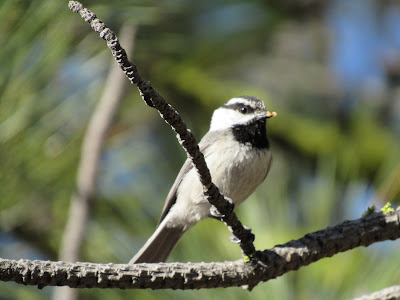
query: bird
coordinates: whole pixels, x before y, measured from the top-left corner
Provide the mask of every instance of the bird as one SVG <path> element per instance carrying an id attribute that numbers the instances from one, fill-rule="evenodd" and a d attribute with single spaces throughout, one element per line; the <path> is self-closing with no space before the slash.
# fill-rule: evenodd
<path id="1" fill-rule="evenodd" d="M 267 136 L 266 119 L 277 116 L 276 112 L 267 111 L 263 101 L 253 96 L 240 96 L 231 99 L 213 112 L 209 130 L 201 140 L 199 144 L 200 150 L 203 154 L 211 174 L 212 182 L 219 188 L 220 192 L 237 206 L 247 199 L 264 180 L 270 170 L 272 159 L 269 140 Z M 214 217 L 210 213 L 211 206 L 203 193 L 203 188 L 196 170 L 188 158 L 183 165 L 167 196 L 156 230 L 145 244 L 131 260 L 128 264 L 145 263 L 154 263 L 165 262 L 184 233 L 199 221 L 208 217 Z"/>

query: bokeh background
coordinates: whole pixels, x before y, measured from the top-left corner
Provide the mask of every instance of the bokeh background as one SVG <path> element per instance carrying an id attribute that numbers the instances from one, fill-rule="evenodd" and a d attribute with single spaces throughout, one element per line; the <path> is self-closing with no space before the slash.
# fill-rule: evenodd
<path id="1" fill-rule="evenodd" d="M 257 249 L 266 249 L 345 220 L 358 218 L 373 204 L 380 208 L 389 200 L 396 205 L 400 199 L 400 6 L 399 1 L 358 0 L 242 1 L 201 1 L 90 0 L 82 2 L 117 33 L 124 24 L 137 24 L 132 60 L 138 65 L 141 73 L 181 114 L 198 139 L 207 132 L 212 111 L 230 98 L 239 95 L 254 95 L 264 100 L 270 110 L 278 112 L 278 117 L 269 121 L 268 128 L 274 159 L 273 166 L 266 181 L 237 212 L 243 222 L 254 229 Z M 103 92 L 106 77 L 113 62 L 106 45 L 79 16 L 68 9 L 67 1 L 1 0 L 0 9 L 0 257 L 57 260 L 71 196 L 76 190 L 76 176 L 85 129 L 96 104 Z M 152 233 L 162 208 L 164 199 L 186 156 L 172 132 L 154 110 L 144 105 L 136 89 L 128 85 L 105 141 L 80 260 L 103 263 L 127 263 Z M 80 299 L 221 299 L 347 299 L 399 283 L 399 241 L 383 243 L 337 255 L 258 286 L 250 293 L 240 288 L 193 291 L 160 291 L 80 290 Z M 224 225 L 214 220 L 206 220 L 187 232 L 169 261 L 218 261 L 240 259 L 240 248 L 228 241 L 229 233 Z M 0 299 L 50 299 L 53 288 L 39 289 L 0 281 Z"/>

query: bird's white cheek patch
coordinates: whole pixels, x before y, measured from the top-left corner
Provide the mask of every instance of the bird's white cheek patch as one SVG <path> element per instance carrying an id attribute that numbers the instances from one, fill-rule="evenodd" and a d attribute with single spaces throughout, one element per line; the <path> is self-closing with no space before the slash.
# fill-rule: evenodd
<path id="1" fill-rule="evenodd" d="M 225 130 L 231 128 L 235 125 L 244 124 L 251 120 L 254 116 L 255 115 L 245 115 L 235 110 L 223 108 L 218 108 L 214 113 L 212 117 L 210 128 L 210 131 Z"/>

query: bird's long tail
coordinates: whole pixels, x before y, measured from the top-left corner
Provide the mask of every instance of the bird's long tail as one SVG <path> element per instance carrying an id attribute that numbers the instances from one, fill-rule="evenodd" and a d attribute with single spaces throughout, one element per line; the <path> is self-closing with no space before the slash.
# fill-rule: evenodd
<path id="1" fill-rule="evenodd" d="M 185 231 L 182 227 L 168 227 L 166 222 L 161 222 L 161 223 L 153 234 L 139 251 L 131 260 L 128 264 L 143 263 L 150 263 L 165 262 L 180 239 Z"/>

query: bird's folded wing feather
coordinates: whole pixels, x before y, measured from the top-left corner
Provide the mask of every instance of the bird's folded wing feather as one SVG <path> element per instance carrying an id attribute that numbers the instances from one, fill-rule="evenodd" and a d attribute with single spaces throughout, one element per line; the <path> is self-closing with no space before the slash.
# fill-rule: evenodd
<path id="1" fill-rule="evenodd" d="M 186 160 L 177 176 L 177 177 L 167 196 L 160 218 L 157 226 L 162 222 L 176 201 L 178 188 L 184 177 L 193 167 L 193 164 L 189 158 Z M 199 144 L 199 148 L 206 158 L 208 155 L 204 154 L 207 148 L 211 147 L 214 143 L 216 139 L 220 134 L 216 131 L 211 131 L 206 134 L 202 139 Z"/>

